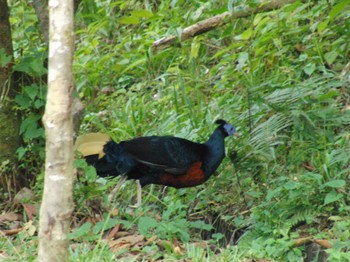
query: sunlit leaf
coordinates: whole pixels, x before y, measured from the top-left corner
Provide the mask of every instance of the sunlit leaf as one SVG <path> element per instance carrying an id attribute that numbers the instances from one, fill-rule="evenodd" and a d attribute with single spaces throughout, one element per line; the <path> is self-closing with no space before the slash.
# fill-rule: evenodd
<path id="1" fill-rule="evenodd" d="M 153 13 L 149 11 L 145 10 L 134 10 L 136 11 L 132 11 L 131 14 L 133 17 L 144 18 L 149 18 L 153 16 Z"/>
<path id="2" fill-rule="evenodd" d="M 123 24 L 138 24 L 140 21 L 138 17 L 130 16 L 126 17 L 121 17 L 119 20 L 120 23 Z"/>
<path id="3" fill-rule="evenodd" d="M 329 14 L 330 15 L 330 19 L 331 21 L 339 15 L 339 13 L 340 13 L 346 8 L 344 7 L 350 3 L 350 0 L 343 0 L 341 1 L 334 6 L 331 10 Z"/>
<path id="4" fill-rule="evenodd" d="M 191 55 L 193 58 L 197 58 L 198 56 L 199 50 L 201 45 L 200 44 L 198 41 L 193 41 L 191 45 Z"/>

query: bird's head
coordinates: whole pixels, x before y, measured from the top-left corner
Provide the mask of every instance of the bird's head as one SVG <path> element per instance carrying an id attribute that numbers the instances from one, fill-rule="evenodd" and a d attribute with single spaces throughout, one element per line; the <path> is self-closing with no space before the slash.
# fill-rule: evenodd
<path id="1" fill-rule="evenodd" d="M 225 136 L 230 136 L 235 135 L 237 136 L 236 128 L 232 125 L 228 123 L 225 120 L 219 119 L 215 121 L 215 124 L 219 125 L 219 127 L 223 132 Z"/>

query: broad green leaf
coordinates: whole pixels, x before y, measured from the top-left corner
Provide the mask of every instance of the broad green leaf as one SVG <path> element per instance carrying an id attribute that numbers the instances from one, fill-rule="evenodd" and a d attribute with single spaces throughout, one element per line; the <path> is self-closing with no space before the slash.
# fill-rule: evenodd
<path id="1" fill-rule="evenodd" d="M 248 52 L 242 52 L 241 54 L 240 52 L 237 60 L 238 60 L 237 70 L 239 70 L 243 68 L 246 64 L 248 60 L 249 56 Z"/>
<path id="2" fill-rule="evenodd" d="M 22 158 L 26 152 L 26 149 L 22 147 L 19 147 L 16 151 L 18 155 L 18 159 L 22 159 Z"/>
<path id="3" fill-rule="evenodd" d="M 324 57 L 326 61 L 329 65 L 333 64 L 333 63 L 337 57 L 338 56 L 338 52 L 332 51 L 328 52 L 324 55 Z"/>
<path id="4" fill-rule="evenodd" d="M 44 106 L 45 104 L 46 103 L 42 100 L 37 99 L 36 101 L 35 99 L 34 106 L 37 110 L 38 109 Z"/>
<path id="5" fill-rule="evenodd" d="M 193 41 L 191 45 L 191 55 L 193 58 L 197 58 L 198 56 L 199 51 L 201 44 L 197 41 Z"/>
<path id="6" fill-rule="evenodd" d="M 253 30 L 250 26 L 248 29 L 241 34 L 235 37 L 235 40 L 247 40 L 251 38 L 249 37 L 251 37 L 253 33 Z"/>
<path id="7" fill-rule="evenodd" d="M 292 181 L 287 182 L 284 186 L 284 188 L 288 190 L 292 190 L 296 189 L 300 187 L 300 183 Z"/>
<path id="8" fill-rule="evenodd" d="M 29 75 L 33 74 L 32 73 L 31 67 L 30 67 L 29 63 L 27 63 L 22 61 L 19 63 L 14 65 L 13 69 L 17 71 L 23 72 L 28 74 Z"/>
<path id="9" fill-rule="evenodd" d="M 22 121 L 20 129 L 20 134 L 22 134 L 27 130 L 28 130 L 30 126 L 34 125 L 37 126 L 37 121 L 41 118 L 39 117 L 41 116 L 37 115 L 31 114 L 33 115 L 30 115 Z"/>
<path id="10" fill-rule="evenodd" d="M 335 97 L 339 95 L 339 92 L 336 90 L 332 90 L 330 91 L 325 94 L 323 94 L 318 97 L 319 101 L 321 101 L 329 99 Z"/>
<path id="11" fill-rule="evenodd" d="M 96 169 L 92 166 L 88 166 L 83 170 L 85 171 L 85 175 L 88 181 L 95 182 L 97 178 Z"/>
<path id="12" fill-rule="evenodd" d="M 137 17 L 130 16 L 128 17 L 121 17 L 119 20 L 120 23 L 123 24 L 138 24 L 140 21 L 141 20 Z"/>
<path id="13" fill-rule="evenodd" d="M 32 100 L 36 99 L 35 98 L 38 94 L 39 89 L 38 89 L 39 87 L 37 85 L 33 84 L 34 85 L 27 86 L 24 88 L 25 92 L 30 98 Z"/>
<path id="14" fill-rule="evenodd" d="M 346 5 L 350 3 L 350 0 L 344 0 L 342 1 L 341 1 L 333 7 L 329 14 L 330 15 L 330 19 L 331 21 L 338 16 L 338 14 L 344 10 Z"/>
<path id="15" fill-rule="evenodd" d="M 27 95 L 23 94 L 18 94 L 17 96 L 16 94 L 15 100 L 18 105 L 23 109 L 25 109 L 30 108 L 31 104 L 31 100 L 30 99 Z"/>
<path id="16" fill-rule="evenodd" d="M 214 235 L 213 233 L 211 237 L 216 240 L 219 240 L 224 238 L 226 236 L 224 234 L 220 233 L 214 233 Z"/>
<path id="17" fill-rule="evenodd" d="M 331 181 L 330 181 L 324 184 L 324 186 L 332 187 L 333 188 L 337 188 L 342 187 L 346 185 L 346 181 L 344 180 L 333 180 Z"/>
<path id="18" fill-rule="evenodd" d="M 327 28 L 329 21 L 329 19 L 326 19 L 326 20 L 322 22 L 317 25 L 317 29 L 319 33 L 322 33 L 324 30 L 325 29 Z"/>
<path id="19" fill-rule="evenodd" d="M 208 224 L 207 225 L 204 221 L 198 220 L 196 221 L 190 222 L 190 226 L 193 228 L 195 228 L 205 230 L 211 230 L 213 228 L 212 225 Z"/>
<path id="20" fill-rule="evenodd" d="M 31 124 L 24 134 L 25 137 L 29 139 L 33 139 L 41 137 L 44 137 L 44 129 L 42 128 L 37 128 L 37 126 L 33 124 L 32 126 Z"/>
<path id="21" fill-rule="evenodd" d="M 147 58 L 141 58 L 137 60 L 124 69 L 122 73 L 125 73 L 131 69 L 132 69 L 137 66 L 141 64 L 145 63 L 146 59 Z"/>
<path id="22" fill-rule="evenodd" d="M 145 10 L 134 10 L 136 11 L 132 11 L 131 14 L 133 17 L 144 18 L 149 18 L 153 16 L 153 13 L 149 11 Z"/>
<path id="23" fill-rule="evenodd" d="M 342 198 L 343 196 L 343 194 L 339 194 L 335 191 L 334 190 L 330 192 L 326 195 L 324 202 L 325 206 L 326 205 L 330 203 L 334 202 Z"/>
<path id="24" fill-rule="evenodd" d="M 89 234 L 90 230 L 92 226 L 93 225 L 89 222 L 84 223 L 84 224 L 74 231 L 68 234 L 68 238 L 71 239 L 75 239 L 83 236 L 87 234 Z"/>
<path id="25" fill-rule="evenodd" d="M 344 219 L 343 217 L 339 216 L 331 216 L 327 219 L 334 221 L 340 221 Z"/>
<path id="26" fill-rule="evenodd" d="M 255 26 L 257 26 L 261 20 L 264 16 L 263 15 L 258 13 L 258 15 L 257 13 L 254 17 L 253 24 Z"/>
<path id="27" fill-rule="evenodd" d="M 47 73 L 47 69 L 43 66 L 43 61 L 40 59 L 33 59 L 30 64 L 30 67 L 36 75 L 41 76 Z"/>
<path id="28" fill-rule="evenodd" d="M 149 235 L 148 229 L 155 228 L 158 224 L 158 223 L 154 218 L 150 217 L 142 217 L 139 219 L 138 226 L 139 232 L 143 235 Z"/>
<path id="29" fill-rule="evenodd" d="M 305 66 L 304 67 L 304 72 L 308 75 L 310 76 L 315 70 L 316 69 L 316 65 L 314 63 L 310 63 Z"/>
<path id="30" fill-rule="evenodd" d="M 304 53 L 299 56 L 299 61 L 303 61 L 307 60 L 308 56 L 306 53 Z"/>
<path id="31" fill-rule="evenodd" d="M 109 218 L 111 219 L 107 219 L 107 221 L 101 221 L 95 224 L 95 226 L 93 228 L 93 233 L 96 234 L 102 233 L 101 232 L 109 229 L 112 228 L 118 224 L 119 224 L 119 220 L 117 219 L 113 219 Z"/>
<path id="32" fill-rule="evenodd" d="M 4 48 L 0 48 L 0 67 L 5 67 L 7 64 L 11 62 L 12 58 L 11 54 L 10 56 L 8 56 L 6 55 L 5 50 Z"/>

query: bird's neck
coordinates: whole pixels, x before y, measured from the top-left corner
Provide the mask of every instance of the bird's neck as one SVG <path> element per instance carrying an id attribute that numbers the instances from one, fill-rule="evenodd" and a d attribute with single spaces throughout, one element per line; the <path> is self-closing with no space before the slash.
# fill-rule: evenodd
<path id="1" fill-rule="evenodd" d="M 208 153 L 205 158 L 203 168 L 205 174 L 207 180 L 218 167 L 222 161 L 225 156 L 225 148 L 224 141 L 225 137 L 221 130 L 218 127 L 213 133 L 205 144 L 208 148 Z"/>

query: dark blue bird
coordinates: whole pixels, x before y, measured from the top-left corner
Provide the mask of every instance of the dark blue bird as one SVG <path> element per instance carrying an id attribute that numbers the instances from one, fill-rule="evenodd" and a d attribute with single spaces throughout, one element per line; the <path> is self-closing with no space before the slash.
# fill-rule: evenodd
<path id="1" fill-rule="evenodd" d="M 149 184 L 155 184 L 181 188 L 197 186 L 207 181 L 219 166 L 225 156 L 224 138 L 235 134 L 237 128 L 223 120 L 216 120 L 218 126 L 209 138 L 207 142 L 203 143 L 197 143 L 181 138 L 170 136 L 151 136 L 141 137 L 117 143 L 113 141 L 109 141 L 104 145 L 103 150 L 105 155 L 99 159 L 97 155 L 86 156 L 87 162 L 95 167 L 99 176 L 115 176 L 124 175 L 129 179 L 138 179 L 142 187 Z"/>

